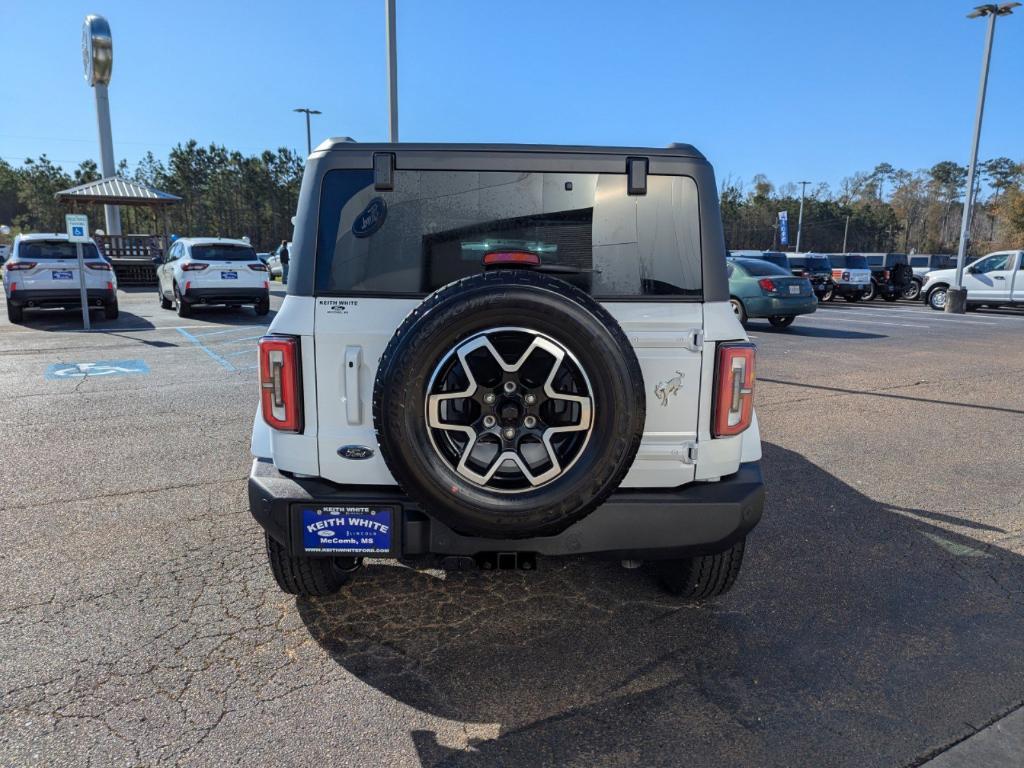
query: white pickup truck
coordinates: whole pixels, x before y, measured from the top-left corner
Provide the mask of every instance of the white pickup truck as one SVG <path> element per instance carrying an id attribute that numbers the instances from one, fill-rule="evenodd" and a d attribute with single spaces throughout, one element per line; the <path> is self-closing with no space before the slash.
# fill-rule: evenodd
<path id="1" fill-rule="evenodd" d="M 980 306 L 1024 305 L 1024 251 L 1011 250 L 991 253 L 967 265 L 963 274 L 963 286 L 967 291 L 967 306 Z M 941 311 L 945 308 L 948 288 L 955 282 L 956 269 L 944 269 L 930 272 L 925 275 L 925 282 L 921 291 L 927 304 L 933 309 Z"/>

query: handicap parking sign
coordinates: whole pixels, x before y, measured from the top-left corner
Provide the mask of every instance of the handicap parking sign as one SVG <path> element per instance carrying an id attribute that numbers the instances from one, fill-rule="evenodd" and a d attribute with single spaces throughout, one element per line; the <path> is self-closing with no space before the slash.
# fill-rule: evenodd
<path id="1" fill-rule="evenodd" d="M 73 363 L 56 363 L 49 366 L 45 373 L 45 378 L 52 381 L 69 380 L 78 380 L 86 378 L 105 378 L 129 375 L 142 375 L 150 373 L 148 366 L 143 360 L 110 360 L 93 362 Z"/>
<path id="2" fill-rule="evenodd" d="M 67 233 L 71 242 L 78 243 L 89 242 L 88 231 L 88 221 L 86 216 L 81 214 L 66 214 L 65 219 Z"/>

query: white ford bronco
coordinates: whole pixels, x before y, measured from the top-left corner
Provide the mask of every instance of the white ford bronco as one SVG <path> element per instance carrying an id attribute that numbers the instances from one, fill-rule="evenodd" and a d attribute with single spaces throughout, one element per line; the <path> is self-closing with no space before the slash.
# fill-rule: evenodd
<path id="1" fill-rule="evenodd" d="M 252 515 L 264 529 L 271 570 L 282 590 L 303 596 L 335 593 L 368 558 L 393 558 L 414 567 L 457 569 L 534 569 L 542 557 L 590 555 L 620 560 L 631 568 L 645 561 L 671 592 L 691 598 L 712 597 L 732 587 L 742 562 L 746 535 L 760 519 L 763 502 L 760 437 L 753 407 L 754 350 L 730 307 L 723 236 L 713 170 L 703 156 L 688 144 L 661 149 L 494 145 L 365 144 L 339 138 L 322 143 L 309 158 L 300 191 L 287 297 L 259 347 L 261 400 L 254 427 L 249 495 Z"/>

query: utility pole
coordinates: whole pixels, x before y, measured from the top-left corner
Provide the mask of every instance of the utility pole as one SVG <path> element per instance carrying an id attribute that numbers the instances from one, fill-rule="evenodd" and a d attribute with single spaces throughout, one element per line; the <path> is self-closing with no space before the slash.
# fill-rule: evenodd
<path id="1" fill-rule="evenodd" d="M 310 115 L 318 115 L 323 114 L 318 110 L 307 108 L 297 108 L 292 111 L 299 113 L 305 113 L 307 136 L 307 156 L 311 154 L 311 132 Z"/>
<path id="2" fill-rule="evenodd" d="M 804 204 L 805 192 L 806 186 L 812 182 L 806 181 L 805 180 L 797 183 L 801 184 L 801 194 L 798 218 L 798 228 L 796 241 L 795 252 L 800 253 L 801 238 L 802 232 L 802 224 Z"/>
<path id="3" fill-rule="evenodd" d="M 397 50 L 396 33 L 396 0 L 385 0 L 386 8 L 386 26 L 388 67 L 387 72 L 387 80 L 389 96 L 389 142 L 399 142 L 398 118 Z"/>
<path id="4" fill-rule="evenodd" d="M 990 62 L 996 20 L 998 16 L 1010 15 L 1021 2 L 1008 2 L 1000 5 L 988 4 L 977 7 L 967 18 L 978 18 L 988 16 L 989 20 L 983 57 L 983 63 L 969 165 L 957 258 L 957 268 L 953 287 L 947 291 L 947 300 L 944 308 L 947 313 L 964 313 L 966 309 L 967 292 L 963 287 L 963 278 L 969 234 L 969 228 L 973 212 L 974 184 Z"/>
<path id="5" fill-rule="evenodd" d="M 848 214 L 845 218 L 844 236 L 842 250 L 843 254 L 847 253 L 847 240 L 850 218 Z"/>

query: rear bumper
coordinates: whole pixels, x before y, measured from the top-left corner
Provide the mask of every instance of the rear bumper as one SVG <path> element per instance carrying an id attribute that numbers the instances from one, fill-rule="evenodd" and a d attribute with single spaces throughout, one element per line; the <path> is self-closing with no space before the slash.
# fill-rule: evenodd
<path id="1" fill-rule="evenodd" d="M 764 495 L 762 474 L 758 462 L 741 464 L 738 473 L 714 483 L 695 483 L 673 489 L 642 490 L 620 489 L 606 503 L 558 535 L 521 539 L 493 539 L 460 535 L 428 515 L 396 487 L 366 486 L 339 486 L 320 479 L 298 479 L 280 473 L 269 459 L 254 460 L 248 485 L 251 514 L 267 533 L 295 555 L 317 556 L 302 549 L 301 507 L 319 503 L 332 506 L 384 505 L 394 509 L 397 534 L 387 557 L 408 560 L 439 559 L 449 557 L 477 558 L 497 553 L 524 553 L 548 556 L 592 554 L 617 559 L 668 559 L 721 551 L 746 534 L 761 518 Z"/>
<path id="2" fill-rule="evenodd" d="M 81 305 L 80 292 L 79 288 L 69 289 L 23 289 L 19 287 L 12 293 L 8 292 L 7 301 L 14 306 L 24 308 L 61 306 L 68 307 Z M 116 289 L 90 288 L 87 291 L 87 299 L 90 305 L 101 306 L 116 299 Z"/>
<path id="3" fill-rule="evenodd" d="M 261 301 L 269 300 L 269 290 L 261 286 L 233 287 L 229 288 L 213 287 L 193 287 L 181 295 L 182 300 L 187 304 L 255 303 Z"/>
<path id="4" fill-rule="evenodd" d="M 816 311 L 818 304 L 816 296 L 812 294 L 808 296 L 792 297 L 758 297 L 743 300 L 748 317 L 754 318 L 780 316 L 792 316 L 812 313 Z"/>
<path id="5" fill-rule="evenodd" d="M 866 293 L 869 289 L 869 284 L 841 283 L 835 283 L 835 293 L 840 296 L 859 295 Z"/>

